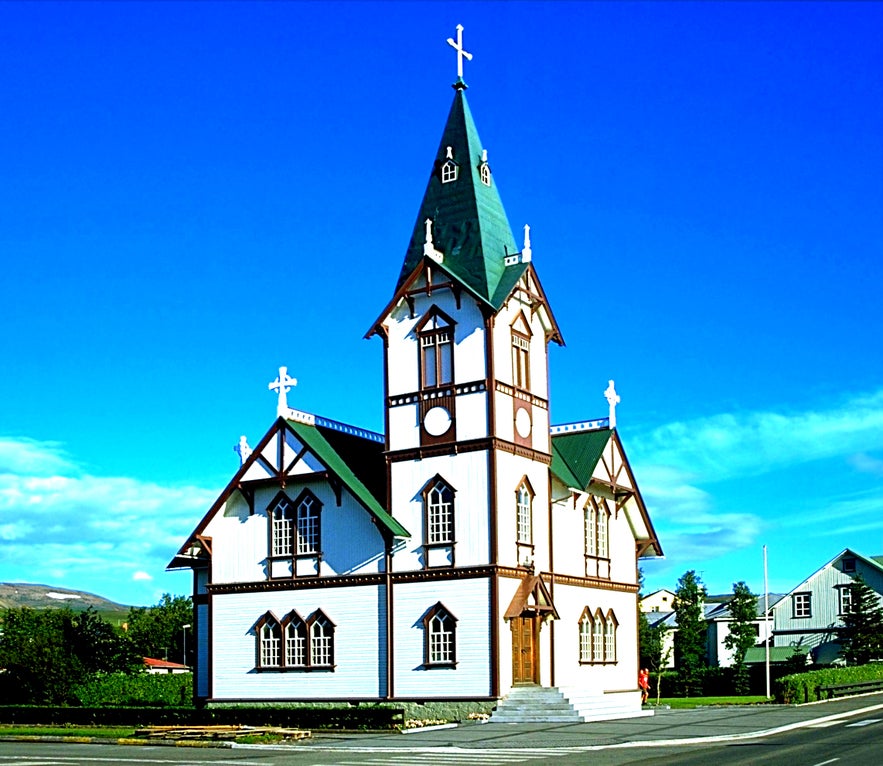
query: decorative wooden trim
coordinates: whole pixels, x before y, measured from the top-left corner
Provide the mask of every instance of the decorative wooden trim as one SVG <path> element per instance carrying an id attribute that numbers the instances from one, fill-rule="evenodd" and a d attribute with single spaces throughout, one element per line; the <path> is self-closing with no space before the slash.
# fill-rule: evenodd
<path id="1" fill-rule="evenodd" d="M 502 381 L 495 381 L 494 386 L 494 390 L 498 392 L 520 400 L 545 410 L 549 410 L 549 405 L 548 400 L 526 391 L 514 387 Z"/>
<path id="2" fill-rule="evenodd" d="M 592 577 L 580 577 L 571 575 L 555 574 L 555 580 L 560 585 L 590 588 L 595 588 L 603 590 L 632 593 L 638 593 L 638 584 L 624 583 Z M 552 576 L 551 573 L 542 573 L 544 577 L 547 575 Z"/>
<path id="3" fill-rule="evenodd" d="M 437 398 L 438 390 L 451 390 L 455 396 L 473 393 L 479 393 L 487 390 L 487 383 L 483 380 L 479 380 L 462 383 L 450 384 L 443 386 L 386 397 L 387 408 L 419 403 L 428 398 Z"/>
<path id="4" fill-rule="evenodd" d="M 222 595 L 293 590 L 364 586 L 382 586 L 388 581 L 392 584 L 500 577 L 521 580 L 533 574 L 527 567 L 483 566 L 413 570 L 405 572 L 375 573 L 356 575 L 326 576 L 306 578 L 266 580 L 243 583 L 220 583 L 206 585 L 209 595 Z M 540 572 L 544 580 L 554 578 L 554 582 L 561 585 L 634 593 L 638 593 L 638 585 L 593 578 Z"/>
<path id="5" fill-rule="evenodd" d="M 213 595 L 222 595 L 323 588 L 365 586 L 372 585 L 379 586 L 385 583 L 385 573 L 370 573 L 372 574 L 323 577 L 277 579 L 242 583 L 225 583 L 211 584 L 207 586 L 208 592 Z"/>
<path id="6" fill-rule="evenodd" d="M 497 450 L 522 457 L 549 465 L 552 459 L 551 455 L 531 448 L 521 446 L 505 440 L 493 437 L 483 437 L 478 439 L 393 451 L 386 453 L 387 460 L 391 462 L 412 461 L 436 456 L 486 450 Z M 495 478 L 492 470 L 491 481 Z"/>

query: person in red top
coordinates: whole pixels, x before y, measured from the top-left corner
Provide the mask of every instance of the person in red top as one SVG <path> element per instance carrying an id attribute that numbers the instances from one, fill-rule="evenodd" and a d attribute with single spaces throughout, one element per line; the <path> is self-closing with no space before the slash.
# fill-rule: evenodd
<path id="1" fill-rule="evenodd" d="M 641 703 L 644 704 L 647 702 L 650 688 L 649 683 L 649 672 L 645 667 L 639 670 L 638 679 L 638 683 L 641 693 Z"/>

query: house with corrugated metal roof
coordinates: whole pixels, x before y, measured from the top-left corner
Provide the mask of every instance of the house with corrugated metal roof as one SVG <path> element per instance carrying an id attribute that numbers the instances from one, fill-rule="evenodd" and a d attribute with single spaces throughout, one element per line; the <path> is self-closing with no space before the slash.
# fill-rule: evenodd
<path id="1" fill-rule="evenodd" d="M 663 554 L 614 420 L 618 396 L 611 380 L 605 392 L 609 416 L 556 426 L 551 423 L 547 354 L 550 344 L 563 345 L 563 337 L 539 277 L 527 226 L 516 242 L 465 95 L 466 84 L 460 76 L 396 284 L 366 333 L 383 343 L 384 433 L 374 433 L 289 407 L 285 394 L 294 383 L 283 367 L 270 387 L 278 394 L 277 418 L 254 447 L 240 441 L 240 468 L 181 547 L 169 567 L 193 569 L 197 649 L 195 697 L 205 702 L 258 701 L 387 701 L 498 705 L 498 720 L 548 715 L 549 693 L 562 699 L 572 721 L 639 714 L 637 627 L 638 560 Z M 530 713 L 530 698 L 541 711 Z"/>
<path id="2" fill-rule="evenodd" d="M 809 652 L 814 663 L 829 664 L 838 660 L 840 646 L 836 639 L 838 629 L 843 627 L 842 616 L 852 608 L 851 588 L 857 576 L 861 576 L 871 589 L 883 599 L 883 556 L 868 557 L 846 548 L 800 583 L 772 607 L 774 646 L 794 647 Z"/>

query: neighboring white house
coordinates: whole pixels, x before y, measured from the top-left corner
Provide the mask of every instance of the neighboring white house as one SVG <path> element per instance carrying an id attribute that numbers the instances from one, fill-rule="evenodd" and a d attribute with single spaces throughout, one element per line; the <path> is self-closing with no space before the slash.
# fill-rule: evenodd
<path id="1" fill-rule="evenodd" d="M 732 598 L 731 594 L 716 596 L 708 596 L 703 605 L 703 613 L 706 624 L 706 658 L 708 665 L 727 667 L 733 663 L 732 651 L 726 648 L 725 642 L 732 619 L 729 610 L 729 603 Z M 677 630 L 676 614 L 673 610 L 675 597 L 674 592 L 662 588 L 641 599 L 640 608 L 646 615 L 651 626 L 663 626 L 667 629 L 663 639 L 663 656 L 668 658 L 665 667 L 675 668 L 674 647 L 674 636 Z M 764 596 L 758 596 L 757 607 L 757 617 L 754 623 L 757 636 L 757 643 L 761 645 L 771 633 L 772 621 L 764 619 Z M 770 607 L 783 596 L 771 594 L 769 598 Z"/>
<path id="2" fill-rule="evenodd" d="M 205 701 L 493 701 L 518 685 L 563 686 L 596 700 L 604 712 L 626 715 L 641 712 L 637 681 L 637 615 L 638 559 L 662 553 L 615 425 L 616 391 L 608 386 L 609 418 L 552 427 L 547 358 L 549 342 L 564 343 L 535 267 L 528 230 L 516 245 L 460 79 L 396 285 L 367 333 L 382 340 L 385 430 L 377 434 L 289 408 L 284 394 L 294 382 L 283 368 L 271 387 L 279 393 L 279 416 L 253 449 L 240 444 L 241 466 L 169 565 L 194 569 L 196 698 Z M 355 387 L 363 370 L 346 370 Z"/>
<path id="3" fill-rule="evenodd" d="M 859 574 L 875 592 L 883 597 L 883 556 L 866 557 L 847 548 L 794 588 L 772 608 L 774 627 L 773 643 L 776 647 L 788 646 L 800 648 L 809 652 L 814 662 L 828 664 L 838 658 L 839 646 L 836 640 L 836 631 L 843 625 L 841 617 L 851 606 L 850 586 Z"/>
<path id="4" fill-rule="evenodd" d="M 732 594 L 724 596 L 710 597 L 705 606 L 704 616 L 707 624 L 707 631 L 706 636 L 708 665 L 713 666 L 730 667 L 733 663 L 733 652 L 724 645 L 733 619 L 729 610 L 729 604 L 732 599 Z M 756 645 L 763 645 L 772 633 L 772 620 L 765 619 L 764 614 L 765 605 L 763 595 L 758 595 L 757 599 L 756 618 L 753 623 L 757 638 Z M 780 594 L 770 594 L 768 602 L 771 607 L 784 597 Z"/>
<path id="5" fill-rule="evenodd" d="M 675 592 L 665 589 L 659 589 L 641 598 L 640 603 L 640 610 L 646 613 L 665 613 L 672 612 L 675 598 Z"/>

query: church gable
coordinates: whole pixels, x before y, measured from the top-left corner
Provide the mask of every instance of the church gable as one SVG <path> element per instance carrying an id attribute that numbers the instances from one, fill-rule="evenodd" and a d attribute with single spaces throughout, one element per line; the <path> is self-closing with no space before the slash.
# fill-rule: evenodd
<path id="1" fill-rule="evenodd" d="M 384 492 L 376 470 L 379 458 L 382 463 L 382 446 L 353 434 L 334 434 L 335 430 L 279 418 L 247 459 L 180 550 L 169 566 L 192 566 L 211 557 L 211 549 L 199 541 L 216 534 L 215 529 L 225 528 L 221 520 L 237 520 L 246 529 L 251 517 L 267 518 L 264 532 L 253 532 L 255 551 L 261 548 L 261 535 L 268 539 L 268 574 L 270 578 L 298 573 L 290 567 L 286 569 L 273 564 L 274 544 L 279 558 L 288 556 L 293 552 L 284 544 L 278 543 L 273 531 L 274 515 L 278 527 L 296 521 L 299 513 L 304 525 L 309 525 L 308 517 L 319 507 L 350 507 L 367 515 L 383 537 L 390 539 L 408 537 L 409 532 L 390 515 L 375 495 Z M 311 574 L 320 574 L 319 556 L 313 556 L 306 569 Z M 300 544 L 303 555 L 319 552 L 318 545 Z M 375 485 L 373 493 L 360 478 L 360 474 Z M 304 498 L 307 487 L 316 503 Z M 337 444 L 340 453 L 332 445 L 329 439 Z M 246 579 L 253 579 L 253 572 Z"/>
<path id="2" fill-rule="evenodd" d="M 624 511 L 632 533 L 641 554 L 663 555 L 645 505 L 617 433 L 614 429 L 604 428 L 588 429 L 554 435 L 552 439 L 553 458 L 551 467 L 553 476 L 559 487 L 558 497 L 563 499 L 560 488 L 563 484 L 572 496 L 575 507 L 585 505 L 584 496 L 609 502 L 615 512 Z"/>
<path id="3" fill-rule="evenodd" d="M 247 482 L 274 479 L 279 480 L 286 476 L 301 475 L 321 472 L 326 469 L 321 462 L 291 430 L 280 428 L 271 433 L 271 438 L 258 453 L 254 453 L 240 481 Z"/>

